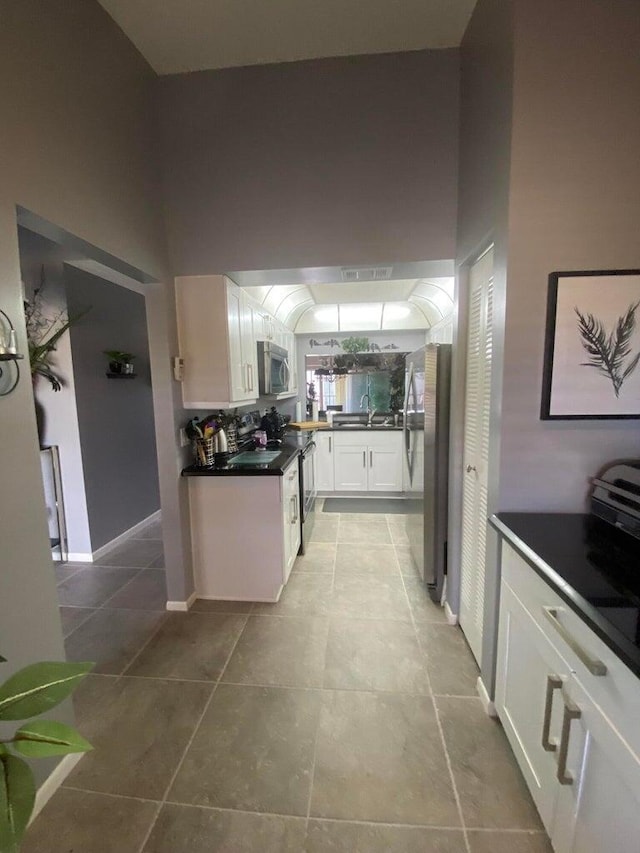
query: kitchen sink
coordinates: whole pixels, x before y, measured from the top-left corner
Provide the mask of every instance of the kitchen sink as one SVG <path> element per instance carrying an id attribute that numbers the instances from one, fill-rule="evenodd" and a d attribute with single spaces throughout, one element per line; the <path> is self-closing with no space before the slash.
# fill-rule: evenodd
<path id="1" fill-rule="evenodd" d="M 334 423 L 334 429 L 339 429 L 393 429 L 395 424 L 390 424 L 374 423 L 370 425 L 365 423 Z"/>

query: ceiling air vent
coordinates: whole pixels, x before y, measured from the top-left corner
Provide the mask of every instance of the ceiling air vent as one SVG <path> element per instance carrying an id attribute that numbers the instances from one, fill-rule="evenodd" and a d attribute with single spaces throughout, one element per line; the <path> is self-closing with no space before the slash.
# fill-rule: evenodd
<path id="1" fill-rule="evenodd" d="M 389 280 L 392 274 L 392 267 L 372 267 L 368 268 L 342 268 L 342 280 L 345 282 L 361 282 Z"/>

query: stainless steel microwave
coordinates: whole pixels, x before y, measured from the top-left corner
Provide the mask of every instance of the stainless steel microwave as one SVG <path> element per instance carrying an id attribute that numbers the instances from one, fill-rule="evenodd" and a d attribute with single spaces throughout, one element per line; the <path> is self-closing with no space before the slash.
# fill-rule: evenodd
<path id="1" fill-rule="evenodd" d="M 280 346 L 267 341 L 258 341 L 258 365 L 259 393 L 266 396 L 279 394 L 288 392 L 290 385 L 290 372 L 288 351 Z"/>

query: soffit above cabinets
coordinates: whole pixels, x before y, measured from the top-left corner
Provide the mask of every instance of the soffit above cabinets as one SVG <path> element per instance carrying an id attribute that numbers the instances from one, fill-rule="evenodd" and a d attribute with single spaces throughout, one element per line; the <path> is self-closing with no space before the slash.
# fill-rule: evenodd
<path id="1" fill-rule="evenodd" d="M 99 0 L 103 6 L 158 74 L 164 74 L 329 57 L 458 47 L 477 0 L 371 0 L 269 0 L 130 0 Z"/>
<path id="2" fill-rule="evenodd" d="M 246 287 L 247 292 L 270 313 L 296 333 L 313 333 L 416 329 L 426 329 L 438 323 L 453 313 L 453 276 L 392 280 L 384 282 L 340 283 L 334 282 Z"/>

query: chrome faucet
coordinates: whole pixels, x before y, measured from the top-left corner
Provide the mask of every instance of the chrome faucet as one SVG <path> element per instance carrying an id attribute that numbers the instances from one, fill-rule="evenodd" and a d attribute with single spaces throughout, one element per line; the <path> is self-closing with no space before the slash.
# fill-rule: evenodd
<path id="1" fill-rule="evenodd" d="M 360 409 L 364 409 L 364 404 L 365 398 L 367 401 L 367 406 L 366 410 L 367 414 L 367 426 L 370 427 L 372 426 L 372 421 L 375 414 L 375 409 L 371 409 L 371 401 L 369 393 L 366 393 L 362 395 L 360 402 Z"/>

